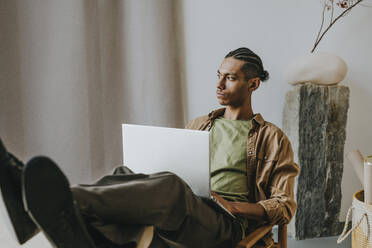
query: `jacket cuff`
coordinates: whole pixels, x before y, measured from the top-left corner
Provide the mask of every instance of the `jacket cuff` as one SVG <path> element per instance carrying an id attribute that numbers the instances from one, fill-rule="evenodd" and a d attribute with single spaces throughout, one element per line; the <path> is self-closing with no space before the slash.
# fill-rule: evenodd
<path id="1" fill-rule="evenodd" d="M 264 208 L 268 218 L 268 220 L 270 223 L 277 224 L 276 222 L 278 221 L 278 216 L 280 219 L 280 214 L 277 212 L 280 212 L 280 207 L 281 209 L 280 203 L 275 199 L 266 199 L 268 200 L 264 200 L 257 202 L 259 204 Z"/>

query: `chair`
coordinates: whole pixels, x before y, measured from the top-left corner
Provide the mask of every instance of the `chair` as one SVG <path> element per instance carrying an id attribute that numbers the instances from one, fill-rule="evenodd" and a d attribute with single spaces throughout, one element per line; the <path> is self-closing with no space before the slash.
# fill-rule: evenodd
<path id="1" fill-rule="evenodd" d="M 237 248 L 250 248 L 266 234 L 273 229 L 273 225 L 266 225 L 258 228 L 247 236 L 243 240 L 239 242 Z M 273 244 L 275 245 L 270 247 L 271 248 L 287 248 L 287 225 L 279 225 L 278 236 L 278 242 Z M 153 238 L 154 230 L 153 226 L 147 226 L 142 236 L 138 245 L 137 244 L 137 248 L 144 248 L 148 247 L 151 242 L 152 238 Z"/>
<path id="2" fill-rule="evenodd" d="M 137 248 L 147 248 L 149 247 L 154 235 L 154 226 L 146 226 L 142 234 L 136 247 Z"/>
<path id="3" fill-rule="evenodd" d="M 249 248 L 253 247 L 256 243 L 258 241 L 266 234 L 272 230 L 273 226 L 274 225 L 266 225 L 258 228 L 247 236 L 241 241 L 239 243 L 237 247 L 238 248 Z M 278 242 L 274 243 L 274 246 L 270 246 L 270 248 L 287 248 L 287 225 L 279 225 L 278 228 Z"/>

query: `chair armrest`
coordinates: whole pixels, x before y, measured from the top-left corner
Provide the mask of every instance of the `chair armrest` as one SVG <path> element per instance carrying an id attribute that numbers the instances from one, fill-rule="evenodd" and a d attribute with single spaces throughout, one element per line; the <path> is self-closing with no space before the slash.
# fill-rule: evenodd
<path id="1" fill-rule="evenodd" d="M 258 228 L 247 236 L 241 241 L 239 243 L 237 247 L 240 248 L 249 248 L 251 247 L 266 234 L 272 230 L 273 226 L 274 225 L 266 225 Z"/>

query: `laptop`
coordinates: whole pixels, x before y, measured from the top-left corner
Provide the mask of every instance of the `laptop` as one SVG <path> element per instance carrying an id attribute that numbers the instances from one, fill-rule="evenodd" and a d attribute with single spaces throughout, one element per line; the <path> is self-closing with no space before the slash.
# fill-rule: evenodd
<path id="1" fill-rule="evenodd" d="M 216 206 L 234 218 L 236 217 L 226 209 L 210 194 L 210 139 L 208 131 L 203 131 L 183 129 L 150 126 L 127 124 L 122 124 L 123 152 L 123 164 L 136 173 L 150 174 L 165 171 L 171 172 L 182 178 L 190 187 L 195 194 L 207 200 L 207 202 L 214 207 Z"/>

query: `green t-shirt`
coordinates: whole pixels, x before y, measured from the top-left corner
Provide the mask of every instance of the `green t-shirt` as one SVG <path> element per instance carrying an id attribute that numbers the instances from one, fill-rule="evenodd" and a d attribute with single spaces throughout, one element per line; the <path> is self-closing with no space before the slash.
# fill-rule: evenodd
<path id="1" fill-rule="evenodd" d="M 211 190 L 217 193 L 225 199 L 231 201 L 248 202 L 250 192 L 247 181 L 247 171 L 246 162 L 247 156 L 246 152 L 247 146 L 247 138 L 249 130 L 252 128 L 252 120 L 247 121 L 241 120 L 230 120 L 221 118 L 215 120 L 212 127 L 210 136 L 211 152 Z M 247 220 L 244 218 L 237 218 L 241 221 L 243 232 L 247 225 Z"/>

